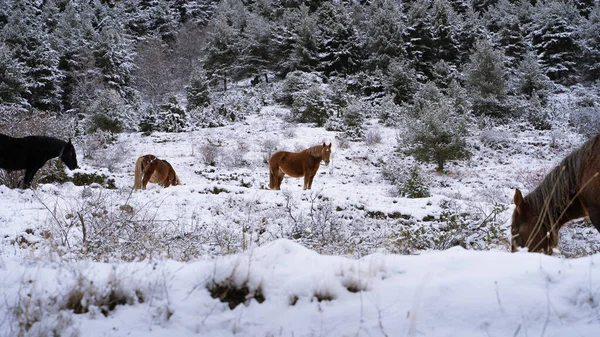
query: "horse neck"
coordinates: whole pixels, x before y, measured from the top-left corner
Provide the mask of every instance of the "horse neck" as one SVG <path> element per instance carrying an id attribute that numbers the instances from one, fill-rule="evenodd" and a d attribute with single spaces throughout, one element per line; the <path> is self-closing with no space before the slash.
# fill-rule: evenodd
<path id="1" fill-rule="evenodd" d="M 320 161 L 322 157 L 322 147 L 321 145 L 318 145 L 301 151 L 307 153 L 308 155 L 319 160 Z"/>
<path id="2" fill-rule="evenodd" d="M 569 221 L 583 216 L 579 210 L 580 205 L 575 195 L 567 192 L 571 189 L 565 185 L 570 177 L 564 177 L 570 172 L 558 172 L 556 167 L 548 176 L 548 180 L 539 185 L 535 190 L 525 197 L 524 201 L 530 207 L 532 212 L 538 216 L 538 221 L 542 224 L 544 231 L 558 230 Z"/>
<path id="3" fill-rule="evenodd" d="M 67 142 L 56 138 L 50 137 L 41 136 L 40 139 L 41 140 L 39 146 L 45 150 L 49 157 L 47 158 L 49 159 L 57 157 L 61 157 L 63 153 L 66 146 Z"/>

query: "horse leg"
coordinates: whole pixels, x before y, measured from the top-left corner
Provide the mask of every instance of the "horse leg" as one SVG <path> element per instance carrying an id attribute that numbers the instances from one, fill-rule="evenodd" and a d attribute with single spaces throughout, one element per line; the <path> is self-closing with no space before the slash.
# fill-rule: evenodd
<path id="1" fill-rule="evenodd" d="M 313 180 L 316 174 L 316 172 L 312 173 L 311 174 L 309 177 L 308 188 L 309 190 L 313 188 L 312 187 Z"/>
<path id="2" fill-rule="evenodd" d="M 280 168 L 278 171 L 278 172 L 276 184 L 276 190 L 280 190 L 281 185 L 285 174 Z"/>
<path id="3" fill-rule="evenodd" d="M 151 178 L 154 172 L 153 168 L 152 170 L 147 167 L 147 168 L 144 169 L 143 174 L 142 180 L 142 184 L 141 188 L 144 190 L 145 190 L 147 185 Z"/>
<path id="4" fill-rule="evenodd" d="M 275 189 L 276 181 L 276 177 L 272 169 L 269 169 L 269 188 L 271 189 Z"/>
<path id="5" fill-rule="evenodd" d="M 311 176 L 309 172 L 306 172 L 304 176 L 304 183 L 303 190 L 308 190 L 310 189 L 311 181 Z"/>
<path id="6" fill-rule="evenodd" d="M 589 211 L 589 218 L 592 223 L 599 232 L 600 232 L 600 206 L 599 208 L 595 208 L 593 211 Z"/>
<path id="7" fill-rule="evenodd" d="M 25 189 L 30 188 L 31 182 L 32 181 L 35 174 L 38 170 L 40 168 L 28 168 L 27 170 L 26 168 L 25 175 L 23 181 L 23 189 Z"/>

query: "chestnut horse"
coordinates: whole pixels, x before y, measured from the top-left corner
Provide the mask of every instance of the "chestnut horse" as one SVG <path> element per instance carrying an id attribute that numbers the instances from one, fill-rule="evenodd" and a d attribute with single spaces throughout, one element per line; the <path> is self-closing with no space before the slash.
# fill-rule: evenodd
<path id="1" fill-rule="evenodd" d="M 331 150 L 331 142 L 328 146 L 324 143 L 321 145 L 317 145 L 304 150 L 300 152 L 292 152 L 280 151 L 275 153 L 270 157 L 269 164 L 270 181 L 269 184 L 270 189 L 280 190 L 281 184 L 285 174 L 297 178 L 304 177 L 304 190 L 311 189 L 312 185 L 313 179 L 320 165 L 320 161 L 324 161 L 325 165 L 329 165 Z"/>
<path id="2" fill-rule="evenodd" d="M 513 213 L 511 229 L 512 239 L 512 252 L 519 247 L 527 247 L 530 251 L 551 254 L 553 249 L 558 243 L 558 231 L 568 221 L 587 216 L 599 232 L 600 230 L 600 134 L 585 143 L 562 160 L 560 164 L 551 171 L 534 191 L 524 197 L 517 188 L 513 199 L 516 207 Z"/>
<path id="3" fill-rule="evenodd" d="M 159 184 L 165 188 L 170 186 L 181 185 L 181 183 L 172 166 L 166 160 L 162 160 L 153 155 L 144 155 L 137 159 L 135 167 L 134 190 L 142 189 L 146 189 L 148 182 Z"/>

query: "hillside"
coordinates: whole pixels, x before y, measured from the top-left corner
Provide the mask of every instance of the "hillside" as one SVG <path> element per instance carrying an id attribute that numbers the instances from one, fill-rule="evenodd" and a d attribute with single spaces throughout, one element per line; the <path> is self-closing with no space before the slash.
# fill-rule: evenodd
<path id="1" fill-rule="evenodd" d="M 584 140 L 574 133 L 520 129 L 518 124 L 473 131 L 469 141 L 474 149 L 470 160 L 449 163 L 444 174 L 435 173 L 435 165 L 421 165 L 421 174 L 431 196 L 411 199 L 399 196 L 393 185 L 382 174 L 386 169 L 409 170 L 415 162 L 397 151 L 397 130 L 367 119 L 364 129 L 380 136 L 379 142 L 345 142 L 338 133 L 308 124 L 291 124 L 285 120 L 290 110 L 270 105 L 232 125 L 183 133 L 120 133 L 112 143 L 79 160 L 80 168 L 68 174 L 104 174 L 115 188 L 100 185 L 40 184 L 36 190 L 0 189 L 0 233 L 2 237 L 0 270 L 5 301 L 0 307 L 6 320 L 0 322 L 1 334 L 37 336 L 51 328 L 60 335 L 113 336 L 159 336 L 170 335 L 250 336 L 447 335 L 563 335 L 567 331 L 590 337 L 600 326 L 597 309 L 600 269 L 596 268 L 593 254 L 600 251 L 600 233 L 582 221 L 563 228 L 559 249 L 552 258 L 528 253 L 509 254 L 509 229 L 514 187 L 529 191 L 546 172 Z M 321 166 L 310 191 L 302 191 L 302 179 L 285 178 L 281 191 L 269 190 L 265 157 L 270 148 L 296 151 L 324 142 L 334 144 L 331 165 Z M 146 191 L 132 191 L 135 158 L 150 153 L 170 161 L 184 185 L 165 188 L 150 183 Z M 210 290 L 217 297 L 254 298 L 230 311 L 228 305 L 210 297 Z M 85 144 L 75 144 L 79 151 Z"/>

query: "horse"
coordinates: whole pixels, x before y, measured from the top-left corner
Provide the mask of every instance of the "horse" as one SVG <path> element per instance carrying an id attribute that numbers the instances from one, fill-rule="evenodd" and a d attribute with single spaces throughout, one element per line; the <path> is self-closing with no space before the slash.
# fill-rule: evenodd
<path id="1" fill-rule="evenodd" d="M 155 183 L 160 185 L 166 188 L 172 185 L 174 186 L 181 185 L 181 182 L 170 163 L 165 160 L 158 159 L 156 156 L 150 154 L 139 157 L 136 162 L 134 180 L 134 190 L 142 189 L 146 189 L 148 182 Z"/>
<path id="2" fill-rule="evenodd" d="M 36 172 L 50 159 L 58 157 L 71 171 L 78 167 L 75 149 L 70 139 L 66 142 L 57 138 L 45 136 L 28 136 L 21 138 L 15 138 L 4 134 L 0 134 L 0 168 L 9 171 L 25 170 L 25 175 L 22 184 L 22 188 L 29 188 Z"/>
<path id="3" fill-rule="evenodd" d="M 528 196 L 523 197 L 519 189 L 515 189 L 514 202 L 516 206 L 512 216 L 511 233 L 511 246 L 513 253 L 519 247 L 527 247 L 530 252 L 543 252 L 551 256 L 552 250 L 558 243 L 558 231 L 568 221 L 584 217 L 588 217 L 597 230 L 600 231 L 600 134 L 586 142 L 563 159 Z"/>
<path id="4" fill-rule="evenodd" d="M 279 190 L 285 174 L 297 178 L 304 177 L 304 190 L 311 189 L 313 180 L 322 160 L 327 165 L 329 164 L 331 151 L 331 142 L 328 146 L 324 143 L 321 145 L 317 145 L 304 150 L 300 152 L 292 152 L 280 151 L 273 154 L 269 160 L 269 172 L 270 178 L 269 189 Z"/>

